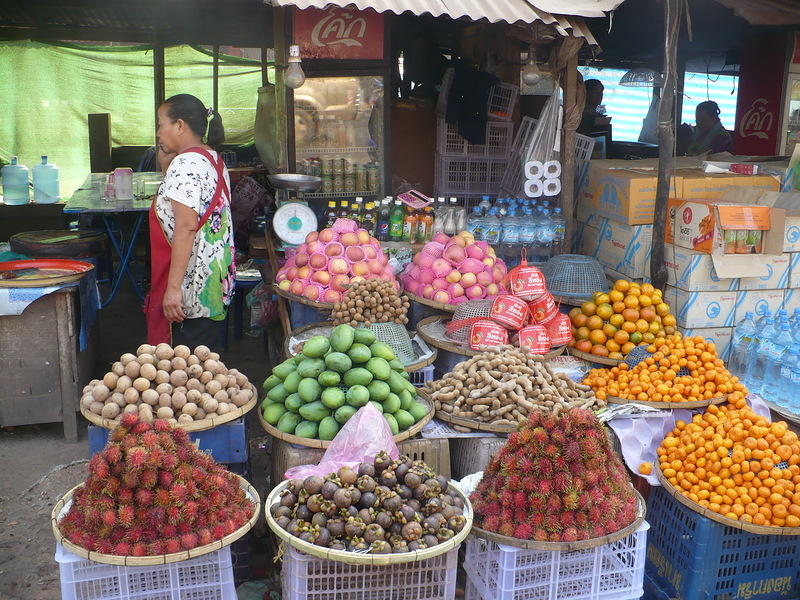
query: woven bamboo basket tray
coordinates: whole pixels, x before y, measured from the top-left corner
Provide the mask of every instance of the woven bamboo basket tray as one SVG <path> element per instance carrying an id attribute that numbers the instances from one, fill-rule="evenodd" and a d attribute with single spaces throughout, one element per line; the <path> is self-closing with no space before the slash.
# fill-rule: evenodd
<path id="1" fill-rule="evenodd" d="M 457 306 L 438 302 L 418 296 L 407 291 L 404 291 L 405 295 L 412 301 L 422 305 L 428 306 L 447 313 L 454 313 Z"/>
<path id="2" fill-rule="evenodd" d="M 189 432 L 205 431 L 219 425 L 238 419 L 255 407 L 258 402 L 258 389 L 250 382 L 249 387 L 253 392 L 253 398 L 244 405 L 223 415 L 209 419 L 200 420 L 185 424 L 177 423 L 174 427 L 183 429 Z M 106 419 L 87 410 L 80 406 L 80 412 L 85 418 L 92 423 L 107 429 L 113 429 L 119 425 L 119 421 L 111 419 Z"/>
<path id="3" fill-rule="evenodd" d="M 332 311 L 335 303 L 329 303 L 312 301 L 301 295 L 294 294 L 280 288 L 277 284 L 273 284 L 273 291 L 280 296 L 290 301 L 310 306 L 321 311 Z"/>
<path id="4" fill-rule="evenodd" d="M 614 359 L 602 356 L 598 356 L 578 350 L 572 347 L 567 347 L 566 352 L 568 354 L 589 362 L 607 366 L 617 366 L 625 361 L 618 359 Z"/>
<path id="5" fill-rule="evenodd" d="M 708 509 L 692 501 L 686 497 L 669 482 L 662 472 L 660 467 L 660 463 L 656 461 L 655 466 L 656 475 L 664 488 L 675 500 L 699 514 L 725 526 L 746 531 L 754 534 L 780 536 L 796 536 L 800 535 L 800 527 L 784 527 L 757 525 L 729 518 Z"/>
<path id="6" fill-rule="evenodd" d="M 614 533 L 598 538 L 573 542 L 541 542 L 533 540 L 524 540 L 487 531 L 473 525 L 472 534 L 477 537 L 501 544 L 523 549 L 539 550 L 559 552 L 571 552 L 589 549 L 615 542 L 628 536 L 637 530 L 645 518 L 646 508 L 644 500 L 637 490 L 633 490 L 636 496 L 638 510 L 636 519 L 628 526 Z"/>
<path id="7" fill-rule="evenodd" d="M 153 556 L 136 557 L 105 554 L 87 550 L 74 544 L 64 537 L 57 525 L 69 509 L 75 491 L 84 484 L 79 484 L 66 493 L 55 505 L 51 514 L 51 523 L 53 532 L 57 541 L 61 543 L 63 547 L 77 556 L 96 562 L 107 564 L 127 566 L 152 566 L 183 561 L 213 552 L 229 545 L 243 536 L 254 526 L 258 519 L 260 511 L 260 498 L 255 488 L 240 476 L 236 475 L 241 487 L 246 490 L 249 498 L 253 503 L 255 507 L 253 515 L 248 522 L 236 531 L 212 543 L 186 551 L 176 553 Z"/>
<path id="8" fill-rule="evenodd" d="M 334 326 L 331 322 L 316 322 L 301 327 L 293 331 L 284 340 L 283 348 L 285 358 L 291 358 L 297 354 L 291 346 L 291 340 L 294 339 L 304 341 L 319 334 L 329 338 Z M 435 361 L 438 353 L 434 347 L 431 355 L 426 358 L 421 358 L 415 353 L 417 360 L 409 364 L 404 366 L 404 371 L 409 372 L 416 371 L 427 366 Z M 413 339 L 415 335 L 415 331 L 410 331 L 409 336 Z"/>
<path id="9" fill-rule="evenodd" d="M 610 396 L 606 397 L 607 402 L 614 404 L 635 404 L 657 408 L 670 409 L 676 409 L 684 408 L 688 409 L 695 408 L 703 408 L 713 404 L 721 404 L 727 402 L 728 394 L 709 399 L 695 401 L 679 402 L 664 402 L 631 400 Z"/>
<path id="10" fill-rule="evenodd" d="M 517 430 L 517 424 L 502 425 L 495 425 L 491 423 L 483 422 L 476 419 L 467 418 L 454 416 L 444 411 L 440 410 L 435 412 L 435 417 L 439 420 L 453 425 L 457 425 L 478 431 L 507 434 Z M 417 392 L 427 403 L 433 406 L 433 402 L 427 392 L 421 390 Z"/>
<path id="11" fill-rule="evenodd" d="M 467 537 L 472 529 L 473 519 L 472 507 L 468 497 L 455 486 L 451 486 L 454 491 L 464 502 L 464 515 L 467 521 L 463 529 L 450 540 L 427 549 L 394 554 L 377 554 L 353 552 L 329 549 L 306 542 L 292 535 L 280 527 L 271 515 L 270 507 L 277 501 L 282 491 L 288 486 L 289 482 L 285 481 L 272 490 L 267 497 L 265 504 L 265 513 L 268 525 L 276 535 L 296 548 L 308 554 L 324 559 L 352 564 L 371 565 L 383 565 L 416 562 L 437 556 L 459 546 Z"/>
<path id="12" fill-rule="evenodd" d="M 327 449 L 331 442 L 324 440 L 305 438 L 282 432 L 278 429 L 264 420 L 262 411 L 258 410 L 259 420 L 264 430 L 274 437 L 290 443 L 306 447 Z M 398 433 L 393 439 L 397 443 L 412 437 L 421 431 L 423 427 L 431 421 L 434 415 L 434 409 L 432 403 L 422 396 L 418 396 L 417 400 L 421 400 L 428 405 L 429 410 L 423 418 L 411 427 Z"/>
<path id="13" fill-rule="evenodd" d="M 482 351 L 476 350 L 472 350 L 466 346 L 450 340 L 445 337 L 445 321 L 449 320 L 449 316 L 434 316 L 421 320 L 416 325 L 416 331 L 426 343 L 442 350 L 470 357 L 482 354 Z M 542 356 L 546 359 L 561 355 L 565 350 L 567 346 L 560 346 L 550 351 Z"/>

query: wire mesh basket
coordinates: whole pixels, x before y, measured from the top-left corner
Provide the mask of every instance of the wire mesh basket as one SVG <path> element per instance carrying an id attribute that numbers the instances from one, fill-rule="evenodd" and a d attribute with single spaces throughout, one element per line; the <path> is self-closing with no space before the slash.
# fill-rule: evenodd
<path id="1" fill-rule="evenodd" d="M 449 326 L 445 337 L 461 344 L 468 344 L 471 326 L 474 322 L 474 319 L 485 318 L 489 317 L 494 300 L 476 300 L 474 301 L 468 301 L 458 305 L 455 310 L 453 317 L 450 323 L 456 326 L 460 320 L 464 322 L 462 326 L 451 329 Z"/>
<path id="2" fill-rule="evenodd" d="M 368 327 L 375 335 L 377 340 L 385 343 L 391 347 L 397 357 L 404 365 L 413 362 L 415 358 L 412 341 L 404 325 L 392 322 L 385 323 L 376 323 L 372 324 Z"/>
<path id="3" fill-rule="evenodd" d="M 641 345 L 634 348 L 628 353 L 623 362 L 627 363 L 630 368 L 633 368 L 653 354 L 648 350 L 646 345 Z M 691 373 L 687 367 L 681 367 L 677 373 L 678 377 L 689 376 Z"/>
<path id="4" fill-rule="evenodd" d="M 579 298 L 591 298 L 592 294 L 599 291 L 604 292 L 608 290 L 608 283 L 602 266 L 595 258 L 572 254 L 565 254 L 552 257 L 541 269 L 546 281 L 548 290 L 554 297 Z"/>

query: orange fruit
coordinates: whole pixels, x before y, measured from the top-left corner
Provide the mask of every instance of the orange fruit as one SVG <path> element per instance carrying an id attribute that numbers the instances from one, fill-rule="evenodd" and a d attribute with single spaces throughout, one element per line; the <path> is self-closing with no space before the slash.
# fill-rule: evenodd
<path id="1" fill-rule="evenodd" d="M 659 317 L 664 317 L 669 315 L 670 310 L 668 304 L 661 302 L 656 305 L 656 311 Z"/>
<path id="2" fill-rule="evenodd" d="M 639 298 L 639 302 L 640 306 L 647 307 L 651 306 L 653 302 L 652 298 L 648 295 L 642 294 Z"/>
<path id="3" fill-rule="evenodd" d="M 589 317 L 580 312 L 572 319 L 572 323 L 577 327 L 581 327 L 585 326 L 587 322 Z"/>
<path id="4" fill-rule="evenodd" d="M 610 299 L 608 294 L 604 293 L 595 293 L 597 294 L 593 295 L 594 300 L 597 305 L 610 303 Z"/>
<path id="5" fill-rule="evenodd" d="M 657 315 L 655 310 L 652 307 L 646 306 L 640 310 L 640 317 L 646 321 L 651 322 L 655 321 Z"/>
<path id="6" fill-rule="evenodd" d="M 587 321 L 586 326 L 591 330 L 597 330 L 601 329 L 604 323 L 602 318 L 596 315 L 592 315 L 594 316 L 589 317 Z"/>
<path id="7" fill-rule="evenodd" d="M 593 344 L 598 345 L 604 345 L 607 340 L 607 336 L 602 330 L 598 329 L 596 330 L 592 330 L 589 335 L 589 339 Z"/>
<path id="8" fill-rule="evenodd" d="M 609 338 L 612 338 L 615 334 L 617 332 L 617 328 L 613 325 L 609 323 L 607 323 L 603 325 L 602 330 Z"/>
<path id="9" fill-rule="evenodd" d="M 607 303 L 602 303 L 597 305 L 596 314 L 598 316 L 604 320 L 608 320 L 614 313 L 614 311 L 611 305 Z"/>
<path id="10" fill-rule="evenodd" d="M 608 349 L 603 345 L 597 344 L 592 347 L 591 352 L 594 355 L 608 357 L 609 353 Z"/>
<path id="11" fill-rule="evenodd" d="M 637 346 L 635 344 L 631 342 L 627 342 L 621 346 L 621 352 L 626 355 L 632 350 Z"/>
<path id="12" fill-rule="evenodd" d="M 656 323 L 657 322 L 653 322 L 649 324 L 649 326 L 648 331 L 655 337 L 656 334 L 658 334 L 661 328 L 660 324 Z"/>
<path id="13" fill-rule="evenodd" d="M 626 297 L 632 297 L 637 298 L 638 302 L 638 298 L 641 294 L 641 290 L 639 286 L 637 285 L 632 284 L 626 295 Z"/>
<path id="14" fill-rule="evenodd" d="M 613 337 L 614 337 L 614 341 L 622 346 L 628 342 L 630 338 L 630 334 L 624 330 L 620 330 L 615 333 Z"/>
<path id="15" fill-rule="evenodd" d="M 635 324 L 636 324 L 636 328 L 638 332 L 643 333 L 647 332 L 649 329 L 649 324 L 646 320 L 642 319 L 638 319 Z"/>
<path id="16" fill-rule="evenodd" d="M 620 360 L 624 359 L 624 355 L 620 352 L 610 352 L 608 356 L 609 358 L 613 359 Z"/>
<path id="17" fill-rule="evenodd" d="M 625 321 L 634 322 L 640 318 L 640 312 L 634 308 L 627 308 L 623 311 L 622 316 L 624 317 Z"/>
<path id="18" fill-rule="evenodd" d="M 630 286 L 630 282 L 626 280 L 622 279 L 620 279 L 615 282 L 614 289 L 624 293 L 628 290 Z"/>
<path id="19" fill-rule="evenodd" d="M 636 326 L 635 322 L 631 321 L 626 321 L 621 325 L 621 329 L 629 333 L 629 334 L 633 334 L 636 330 Z"/>
<path id="20" fill-rule="evenodd" d="M 650 296 L 654 293 L 655 289 L 653 285 L 649 283 L 646 283 L 641 286 L 641 293 L 644 295 Z"/>
<path id="21" fill-rule="evenodd" d="M 605 344 L 606 347 L 609 351 L 611 353 L 619 352 L 621 348 L 621 346 L 612 339 L 608 339 Z"/>
<path id="22" fill-rule="evenodd" d="M 608 294 L 611 303 L 623 301 L 625 294 L 619 290 L 613 289 Z"/>
<path id="23" fill-rule="evenodd" d="M 609 322 L 613 325 L 619 329 L 625 321 L 624 317 L 620 314 L 614 314 L 609 318 Z"/>
<path id="24" fill-rule="evenodd" d="M 577 340 L 588 340 L 590 331 L 587 327 L 583 326 L 576 329 L 575 336 Z"/>
<path id="25" fill-rule="evenodd" d="M 574 318 L 578 315 L 582 314 L 581 311 L 580 307 L 575 307 L 570 310 L 568 316 L 569 314 L 570 319 L 574 322 Z"/>
<path id="26" fill-rule="evenodd" d="M 638 344 L 642 342 L 643 338 L 642 333 L 638 331 L 634 331 L 633 333 L 632 331 L 630 338 L 630 342 L 631 342 L 638 345 Z M 635 328 L 635 323 L 634 326 Z"/>
<path id="27" fill-rule="evenodd" d="M 588 353 L 591 351 L 593 344 L 587 339 L 583 339 L 575 343 L 575 349 L 579 350 L 579 351 Z"/>
<path id="28" fill-rule="evenodd" d="M 652 470 L 652 464 L 648 462 L 644 462 L 639 465 L 639 469 L 638 470 L 640 474 L 647 475 L 651 474 Z"/>
<path id="29" fill-rule="evenodd" d="M 581 312 L 587 316 L 591 316 L 596 314 L 597 306 L 594 302 L 588 301 L 590 302 L 584 302 L 581 306 Z"/>
<path id="30" fill-rule="evenodd" d="M 620 314 L 626 309 L 626 306 L 623 301 L 615 301 L 612 305 L 612 307 L 615 313 Z"/>
<path id="31" fill-rule="evenodd" d="M 676 325 L 676 318 L 672 315 L 668 315 L 663 317 L 662 318 L 662 324 L 665 328 L 668 327 L 675 327 Z"/>
<path id="32" fill-rule="evenodd" d="M 630 289 L 628 294 L 623 301 L 626 307 L 631 308 L 635 308 L 639 306 L 638 296 L 630 295 Z"/>

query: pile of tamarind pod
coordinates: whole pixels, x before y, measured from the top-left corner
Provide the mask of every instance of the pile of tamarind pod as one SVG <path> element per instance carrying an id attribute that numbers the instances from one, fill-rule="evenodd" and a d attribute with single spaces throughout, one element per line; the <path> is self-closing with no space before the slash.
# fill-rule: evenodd
<path id="1" fill-rule="evenodd" d="M 518 348 L 513 346 L 479 347 L 482 353 L 455 365 L 452 371 L 439 380 L 430 382 L 422 389 L 428 393 L 437 411 L 443 411 L 457 417 L 473 419 L 496 425 L 513 425 L 526 421 L 531 411 L 537 409 L 547 409 L 557 411 L 563 408 L 577 407 L 596 410 L 605 406 L 605 400 L 597 399 L 590 387 L 573 381 L 565 373 L 555 373 L 550 364 L 543 356 L 530 353 L 527 347 Z"/>

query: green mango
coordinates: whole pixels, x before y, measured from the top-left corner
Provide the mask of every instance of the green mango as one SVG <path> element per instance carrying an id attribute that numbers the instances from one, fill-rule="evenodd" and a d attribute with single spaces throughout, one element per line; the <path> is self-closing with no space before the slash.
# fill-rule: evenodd
<path id="1" fill-rule="evenodd" d="M 276 426 L 281 432 L 289 434 L 294 433 L 296 427 L 302 420 L 301 416 L 292 412 L 285 412 L 278 422 Z"/>
<path id="2" fill-rule="evenodd" d="M 341 427 L 334 417 L 328 416 L 323 419 L 319 424 L 318 431 L 318 437 L 322 440 L 332 440 L 338 432 Z"/>
<path id="3" fill-rule="evenodd" d="M 264 409 L 263 414 L 264 420 L 271 425 L 276 425 L 280 419 L 287 411 L 284 405 L 279 403 L 275 403 Z"/>
<path id="4" fill-rule="evenodd" d="M 398 372 L 392 371 L 388 380 L 387 381 L 388 384 L 392 393 L 397 394 L 401 393 L 405 388 L 405 381 L 402 377 Z"/>
<path id="5" fill-rule="evenodd" d="M 397 422 L 398 426 L 400 430 L 405 430 L 413 426 L 416 421 L 413 416 L 405 410 L 400 409 L 393 414 Z"/>
<path id="6" fill-rule="evenodd" d="M 260 405 L 260 410 L 263 412 L 267 407 L 272 405 L 276 403 L 267 397 L 265 397 L 262 401 Z"/>
<path id="7" fill-rule="evenodd" d="M 317 439 L 318 435 L 318 425 L 316 422 L 306 421 L 301 421 L 297 426 L 294 433 L 299 437 L 311 439 Z"/>
<path id="8" fill-rule="evenodd" d="M 281 378 L 275 375 L 270 375 L 264 382 L 262 387 L 265 391 L 269 391 L 275 387 L 282 382 Z"/>
<path id="9" fill-rule="evenodd" d="M 296 371 L 294 371 L 287 376 L 283 383 L 284 387 L 288 392 L 293 393 L 297 392 L 300 381 L 304 378 Z"/>
<path id="10" fill-rule="evenodd" d="M 342 425 L 346 423 L 357 411 L 357 408 L 346 404 L 335 411 L 334 417 L 337 422 Z"/>
<path id="11" fill-rule="evenodd" d="M 300 352 L 294 356 L 291 360 L 297 365 L 301 364 L 303 361 L 307 359 L 307 357 L 301 352 Z"/>
<path id="12" fill-rule="evenodd" d="M 381 402 L 386 399 L 391 391 L 388 384 L 384 381 L 376 380 L 372 380 L 367 387 L 370 393 L 370 399 L 379 402 Z"/>
<path id="13" fill-rule="evenodd" d="M 401 408 L 401 401 L 398 395 L 390 393 L 388 397 L 384 400 L 382 404 L 384 413 L 394 413 Z"/>
<path id="14" fill-rule="evenodd" d="M 411 405 L 408 411 L 413 417 L 416 423 L 424 418 L 429 412 L 429 408 L 423 404 L 415 401 Z"/>
<path id="15" fill-rule="evenodd" d="M 384 413 L 384 408 L 380 402 L 372 401 L 372 400 L 368 403 L 370 404 L 376 408 L 380 413 Z"/>
<path id="16" fill-rule="evenodd" d="M 335 327 L 332 332 L 330 338 L 330 345 L 334 352 L 346 353 L 349 350 L 353 343 L 355 338 L 355 332 L 354 328 L 346 324 L 342 324 Z"/>
<path id="17" fill-rule="evenodd" d="M 347 354 L 337 352 L 333 352 L 325 357 L 325 363 L 328 369 L 338 373 L 343 374 L 352 368 L 352 361 Z"/>
<path id="18" fill-rule="evenodd" d="M 315 336 L 304 343 L 302 352 L 306 357 L 315 358 L 323 357 L 330 348 L 330 341 L 327 337 L 319 335 L 321 336 Z"/>
<path id="19" fill-rule="evenodd" d="M 414 400 L 416 396 L 411 394 L 407 390 L 403 390 L 399 395 L 400 401 L 401 401 L 400 408 L 403 410 L 408 410 Z"/>
<path id="20" fill-rule="evenodd" d="M 417 389 L 410 381 L 406 381 L 404 384 L 405 390 L 409 392 L 414 399 L 417 395 Z"/>
<path id="21" fill-rule="evenodd" d="M 285 388 L 283 384 L 279 384 L 273 388 L 268 392 L 267 397 L 274 402 L 282 403 L 290 394 Z"/>
<path id="22" fill-rule="evenodd" d="M 296 370 L 297 366 L 293 361 L 289 360 L 282 363 L 274 367 L 272 371 L 272 374 L 278 377 L 282 380 L 285 380 L 288 375 L 292 372 Z"/>
<path id="23" fill-rule="evenodd" d="M 397 421 L 393 415 L 391 414 L 384 413 L 384 417 L 389 424 L 391 430 L 393 435 L 398 435 L 400 429 Z"/>
<path id="24" fill-rule="evenodd" d="M 389 345 L 383 342 L 377 341 L 369 346 L 369 349 L 373 357 L 382 358 L 388 362 L 394 360 L 396 357 L 394 352 Z"/>
<path id="25" fill-rule="evenodd" d="M 359 408 L 367 403 L 370 398 L 369 390 L 365 387 L 361 385 L 354 385 L 348 389 L 346 396 L 346 400 L 348 404 L 354 407 Z"/>
<path id="26" fill-rule="evenodd" d="M 343 406 L 346 402 L 346 395 L 339 387 L 331 387 L 323 390 L 321 396 L 321 401 L 328 409 L 335 410 Z"/>
<path id="27" fill-rule="evenodd" d="M 375 342 L 376 338 L 375 334 L 372 330 L 365 328 L 359 328 L 354 330 L 354 342 L 368 346 Z"/>
<path id="28" fill-rule="evenodd" d="M 306 358 L 297 368 L 297 372 L 303 377 L 316 379 L 322 372 L 326 370 L 326 365 L 324 360 L 320 358 Z"/>
<path id="29" fill-rule="evenodd" d="M 304 402 L 309 403 L 319 400 L 322 392 L 322 387 L 316 379 L 312 378 L 304 378 L 300 383 L 298 387 L 298 393 Z"/>
<path id="30" fill-rule="evenodd" d="M 366 369 L 373 375 L 374 379 L 385 381 L 389 379 L 392 370 L 387 361 L 381 358 L 373 357 L 366 364 Z"/>
<path id="31" fill-rule="evenodd" d="M 351 369 L 344 374 L 343 380 L 345 386 L 350 387 L 357 385 L 366 386 L 373 380 L 373 375 L 366 369 L 358 367 Z"/>
<path id="32" fill-rule="evenodd" d="M 406 369 L 405 368 L 403 364 L 399 359 L 395 358 L 393 360 L 389 361 L 389 364 L 392 369 L 398 372 L 402 372 Z"/>
<path id="33" fill-rule="evenodd" d="M 284 403 L 285 407 L 291 412 L 298 413 L 300 406 L 304 405 L 305 401 L 301 397 L 299 393 L 295 393 L 287 397 Z"/>
<path id="34" fill-rule="evenodd" d="M 332 413 L 321 401 L 316 401 L 304 405 L 300 407 L 299 412 L 304 419 L 308 421 L 318 422 Z"/>
<path id="35" fill-rule="evenodd" d="M 367 362 L 372 356 L 369 346 L 357 343 L 354 343 L 348 351 L 347 354 L 354 364 L 362 364 Z"/>
<path id="36" fill-rule="evenodd" d="M 340 383 L 341 379 L 341 375 L 335 371 L 327 370 L 322 372 L 317 379 L 320 384 L 324 387 L 331 387 L 336 386 Z"/>

